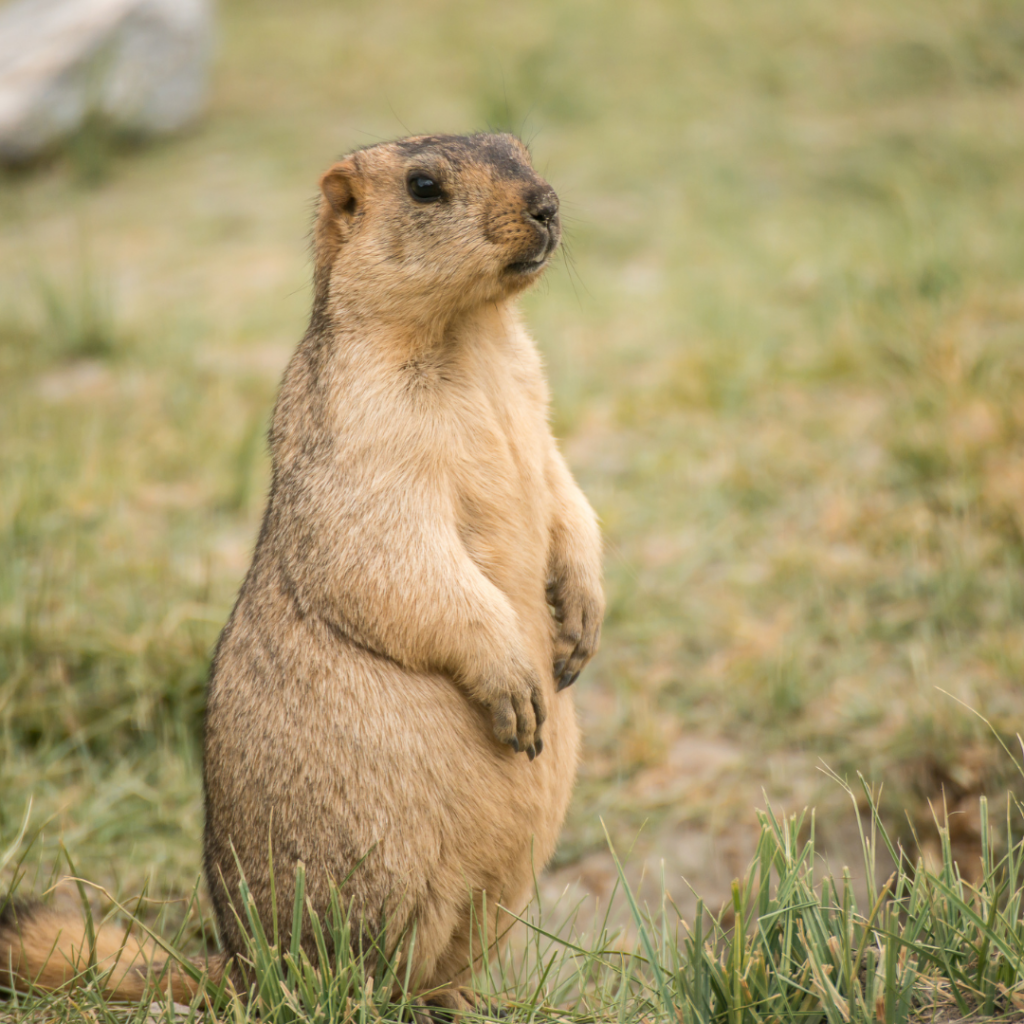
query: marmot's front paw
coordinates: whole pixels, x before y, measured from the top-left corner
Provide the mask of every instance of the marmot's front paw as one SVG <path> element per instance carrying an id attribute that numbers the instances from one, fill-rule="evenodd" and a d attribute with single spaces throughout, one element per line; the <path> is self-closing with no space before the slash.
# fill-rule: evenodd
<path id="1" fill-rule="evenodd" d="M 543 692 L 539 681 L 531 671 L 508 686 L 495 685 L 482 697 L 482 701 L 491 713 L 494 732 L 498 740 L 509 745 L 517 752 L 524 751 L 531 761 L 542 751 L 543 747 L 540 731 L 546 716 Z"/>
<path id="2" fill-rule="evenodd" d="M 579 591 L 573 592 L 566 586 L 555 581 L 548 586 L 548 601 L 555 609 L 560 628 L 555 640 L 553 670 L 559 692 L 575 682 L 584 666 L 596 652 L 599 641 L 604 609 L 603 600 Z"/>

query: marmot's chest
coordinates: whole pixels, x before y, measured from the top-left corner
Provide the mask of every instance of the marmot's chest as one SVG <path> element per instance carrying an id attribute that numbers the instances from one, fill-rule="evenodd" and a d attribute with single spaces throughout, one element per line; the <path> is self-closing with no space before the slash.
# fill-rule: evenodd
<path id="1" fill-rule="evenodd" d="M 488 578 L 511 597 L 529 600 L 531 595 L 543 604 L 551 514 L 547 467 L 549 436 L 544 408 L 526 396 L 510 389 L 501 395 L 478 396 L 465 423 L 462 453 L 453 468 L 451 481 L 459 534 L 470 556 Z"/>

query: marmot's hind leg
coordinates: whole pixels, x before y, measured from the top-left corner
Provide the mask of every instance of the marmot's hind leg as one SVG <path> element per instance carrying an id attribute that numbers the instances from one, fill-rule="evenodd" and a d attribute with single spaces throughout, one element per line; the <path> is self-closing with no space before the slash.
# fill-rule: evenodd
<path id="1" fill-rule="evenodd" d="M 477 1015 L 504 1016 L 487 994 L 470 987 L 486 975 L 490 964 L 506 944 L 510 927 L 516 923 L 511 916 L 498 908 L 496 900 L 488 899 L 478 891 L 464 910 L 447 946 L 437 959 L 431 980 L 424 988 L 422 1000 L 426 1005 L 439 1007 L 446 1011 L 472 1010 Z"/>
<path id="2" fill-rule="evenodd" d="M 416 1004 L 422 1008 L 415 1011 L 418 1024 L 457 1024 L 462 1014 L 470 1014 L 475 1018 L 485 1017 L 498 1022 L 507 1016 L 507 1011 L 492 1001 L 482 997 L 471 988 L 464 986 L 451 986 L 422 997 Z"/>
<path id="3" fill-rule="evenodd" d="M 470 989 L 459 986 L 452 986 L 423 994 L 416 1003 L 423 1008 L 417 1012 L 417 1017 L 427 1024 L 437 1024 L 441 1022 L 456 1021 L 462 1013 L 479 1013 L 479 1007 L 474 993 Z"/>

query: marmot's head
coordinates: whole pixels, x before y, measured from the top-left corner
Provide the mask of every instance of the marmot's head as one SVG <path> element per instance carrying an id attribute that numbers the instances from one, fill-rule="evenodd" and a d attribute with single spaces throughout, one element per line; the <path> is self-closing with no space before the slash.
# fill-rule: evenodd
<path id="1" fill-rule="evenodd" d="M 403 320 L 438 319 L 472 306 L 510 296 L 528 286 L 551 259 L 560 239 L 557 194 L 532 168 L 526 147 L 511 134 L 466 136 L 417 136 L 359 150 L 329 169 L 320 180 L 322 198 L 315 231 L 317 300 Z"/>

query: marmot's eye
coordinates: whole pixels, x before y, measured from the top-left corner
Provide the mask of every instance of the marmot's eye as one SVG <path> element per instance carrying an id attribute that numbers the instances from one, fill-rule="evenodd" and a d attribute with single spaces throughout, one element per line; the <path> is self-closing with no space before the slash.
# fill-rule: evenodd
<path id="1" fill-rule="evenodd" d="M 439 199 L 442 193 L 440 185 L 436 180 L 425 174 L 414 174 L 406 181 L 409 192 L 413 198 L 426 202 Z"/>

